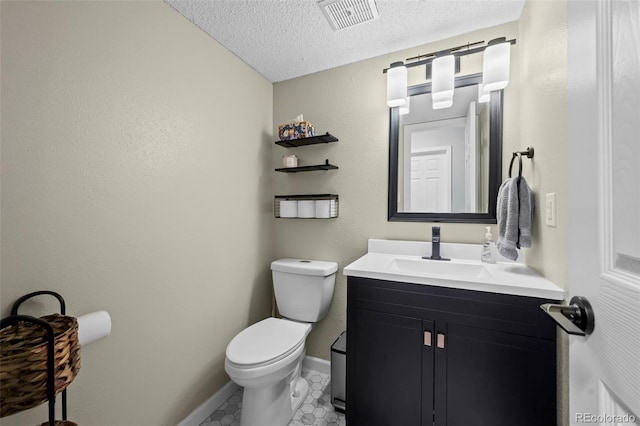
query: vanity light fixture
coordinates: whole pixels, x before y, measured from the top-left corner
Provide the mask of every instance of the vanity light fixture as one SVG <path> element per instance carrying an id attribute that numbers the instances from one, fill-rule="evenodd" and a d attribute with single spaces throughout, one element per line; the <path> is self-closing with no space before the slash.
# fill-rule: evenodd
<path id="1" fill-rule="evenodd" d="M 410 110 L 410 98 L 411 97 L 407 96 L 405 105 L 399 107 L 399 115 L 404 115 L 409 114 Z"/>
<path id="2" fill-rule="evenodd" d="M 446 98 L 438 100 L 434 99 L 432 99 L 432 107 L 434 110 L 439 109 L 443 109 L 451 107 L 453 104 L 453 94 L 450 98 Z"/>
<path id="3" fill-rule="evenodd" d="M 453 94 L 455 83 L 455 73 L 459 71 L 459 63 L 460 57 L 483 52 L 483 77 L 482 92 L 487 92 L 488 98 L 481 97 L 479 88 L 479 102 L 489 102 L 490 91 L 500 90 L 506 87 L 509 81 L 510 45 L 516 43 L 515 39 L 508 40 L 504 37 L 491 40 L 483 47 L 484 41 L 469 43 L 442 51 L 421 55 L 406 59 L 407 63 L 401 62 L 393 62 L 389 68 L 383 69 L 383 73 L 387 73 L 387 104 L 390 108 L 408 105 L 407 90 L 407 68 L 425 65 L 427 79 L 431 78 L 432 100 L 432 106 L 435 109 L 447 108 L 453 105 Z"/>
<path id="4" fill-rule="evenodd" d="M 483 54 L 483 81 L 484 91 L 487 92 L 504 89 L 509 82 L 510 54 L 510 49 L 511 43 L 507 41 L 505 37 L 490 40 Z"/>
<path id="5" fill-rule="evenodd" d="M 403 62 L 393 62 L 387 72 L 387 105 L 390 107 L 403 106 L 406 104 L 407 92 L 407 69 Z"/>
<path id="6" fill-rule="evenodd" d="M 433 108 L 437 109 L 450 107 L 453 103 L 454 86 L 455 76 L 455 59 L 450 51 L 438 52 L 432 63 L 433 76 L 432 81 L 432 100 Z"/>
<path id="7" fill-rule="evenodd" d="M 479 84 L 477 85 L 478 89 L 478 102 L 481 103 L 485 103 L 490 101 L 490 92 L 484 90 L 483 84 Z"/>

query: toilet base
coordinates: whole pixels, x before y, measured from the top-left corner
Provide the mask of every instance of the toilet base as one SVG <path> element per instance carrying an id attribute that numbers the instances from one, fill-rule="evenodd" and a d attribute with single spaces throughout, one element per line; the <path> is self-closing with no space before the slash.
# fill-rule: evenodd
<path id="1" fill-rule="evenodd" d="M 300 407 L 304 401 L 309 392 L 310 387 L 308 382 L 302 377 L 298 377 L 296 381 L 295 389 L 297 390 L 292 393 L 291 403 L 292 411 L 292 417 Z"/>
<path id="2" fill-rule="evenodd" d="M 240 426 L 286 426 L 291 420 L 296 411 L 299 409 L 309 392 L 309 384 L 301 376 L 290 381 L 284 380 L 280 381 L 276 386 L 270 386 L 258 388 L 244 388 L 242 407 L 242 411 L 240 421 Z"/>

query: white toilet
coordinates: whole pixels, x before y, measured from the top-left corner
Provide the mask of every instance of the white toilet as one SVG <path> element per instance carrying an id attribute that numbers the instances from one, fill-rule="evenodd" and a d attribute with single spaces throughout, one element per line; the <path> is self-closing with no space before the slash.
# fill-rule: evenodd
<path id="1" fill-rule="evenodd" d="M 281 259 L 272 262 L 271 266 L 275 296 L 280 313 L 284 318 L 268 318 L 248 327 L 233 338 L 226 348 L 225 370 L 232 380 L 244 388 L 240 426 L 286 426 L 307 396 L 309 384 L 300 376 L 302 361 L 305 355 L 305 340 L 315 323 L 327 315 L 333 295 L 337 263 L 294 259 Z"/>

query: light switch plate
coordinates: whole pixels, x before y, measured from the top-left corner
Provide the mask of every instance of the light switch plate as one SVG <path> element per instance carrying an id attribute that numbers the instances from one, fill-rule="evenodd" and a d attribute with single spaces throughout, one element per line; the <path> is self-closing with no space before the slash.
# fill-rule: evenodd
<path id="1" fill-rule="evenodd" d="M 546 196 L 545 209 L 545 213 L 546 225 L 550 227 L 556 227 L 556 218 L 557 214 L 556 203 L 556 193 L 547 193 Z"/>

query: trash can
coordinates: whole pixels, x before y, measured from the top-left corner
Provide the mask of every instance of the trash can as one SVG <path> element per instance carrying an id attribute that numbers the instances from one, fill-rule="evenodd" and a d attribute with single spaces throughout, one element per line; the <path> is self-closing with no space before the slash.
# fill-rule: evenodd
<path id="1" fill-rule="evenodd" d="M 346 407 L 346 355 L 347 335 L 344 330 L 331 346 L 331 400 L 332 404 L 337 411 L 345 413 Z"/>

